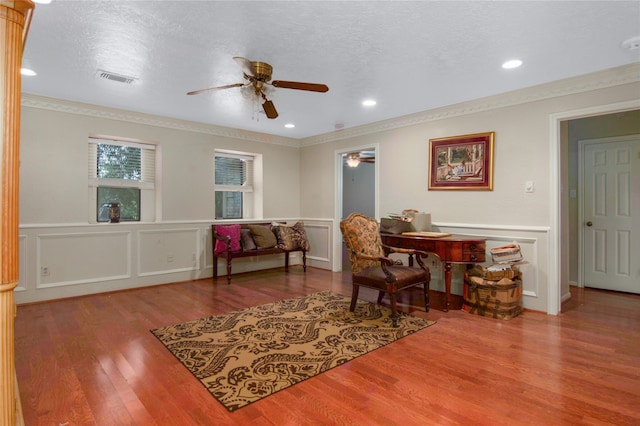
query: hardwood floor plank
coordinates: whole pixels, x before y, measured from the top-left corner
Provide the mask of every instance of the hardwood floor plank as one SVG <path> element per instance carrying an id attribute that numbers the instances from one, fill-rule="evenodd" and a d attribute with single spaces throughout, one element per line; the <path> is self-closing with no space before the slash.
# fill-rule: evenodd
<path id="1" fill-rule="evenodd" d="M 423 312 L 420 290 L 400 297 L 400 309 L 422 318 L 437 320 L 437 324 L 230 414 L 152 334 L 151 329 L 326 290 L 350 296 L 350 274 L 308 268 L 306 273 L 294 266 L 288 275 L 279 269 L 234 275 L 231 286 L 223 278 L 215 282 L 209 279 L 19 306 L 15 326 L 16 368 L 26 425 L 303 425 L 521 425 L 640 424 L 640 296 L 572 288 L 572 297 L 557 317 L 529 311 L 507 322 L 478 316 L 459 310 Z M 378 292 L 362 289 L 359 297 L 374 303 Z M 437 307 L 442 295 L 433 292 L 432 307 Z"/>

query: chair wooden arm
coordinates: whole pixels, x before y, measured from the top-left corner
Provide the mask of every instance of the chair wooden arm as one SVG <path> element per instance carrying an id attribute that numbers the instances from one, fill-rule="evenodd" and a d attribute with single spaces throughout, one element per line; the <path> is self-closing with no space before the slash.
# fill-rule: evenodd
<path id="1" fill-rule="evenodd" d="M 429 255 L 427 252 L 415 249 L 408 249 L 390 246 L 383 244 L 383 248 L 386 253 L 397 253 L 401 254 L 414 255 L 419 265 L 423 269 L 428 270 L 428 267 L 424 263 L 422 259 L 428 257 Z"/>

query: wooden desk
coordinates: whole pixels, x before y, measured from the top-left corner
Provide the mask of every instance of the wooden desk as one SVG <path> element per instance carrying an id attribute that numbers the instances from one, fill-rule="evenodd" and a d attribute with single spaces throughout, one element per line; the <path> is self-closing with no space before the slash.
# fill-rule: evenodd
<path id="1" fill-rule="evenodd" d="M 452 268 L 452 264 L 456 263 L 463 264 L 470 264 L 481 263 L 485 261 L 485 248 L 486 239 L 474 237 L 454 235 L 436 238 L 432 237 L 414 236 L 409 236 L 398 234 L 381 234 L 383 244 L 394 247 L 416 249 L 436 254 L 440 259 L 444 266 L 444 276 L 446 299 L 444 310 L 446 313 L 449 308 L 449 298 L 451 290 Z M 409 260 L 411 266 L 413 262 L 411 256 Z"/>

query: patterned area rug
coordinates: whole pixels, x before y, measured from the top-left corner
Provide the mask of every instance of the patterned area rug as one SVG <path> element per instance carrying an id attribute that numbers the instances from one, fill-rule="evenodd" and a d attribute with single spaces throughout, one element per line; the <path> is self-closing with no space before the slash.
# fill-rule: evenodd
<path id="1" fill-rule="evenodd" d="M 328 292 L 322 292 L 298 298 L 291 299 L 157 329 L 150 330 L 176 357 L 229 411 L 233 411 L 395 341 L 429 326 L 435 322 L 403 314 L 397 328 L 392 328 L 390 317 L 391 309 L 359 300 L 355 312 L 349 312 L 350 298 Z"/>

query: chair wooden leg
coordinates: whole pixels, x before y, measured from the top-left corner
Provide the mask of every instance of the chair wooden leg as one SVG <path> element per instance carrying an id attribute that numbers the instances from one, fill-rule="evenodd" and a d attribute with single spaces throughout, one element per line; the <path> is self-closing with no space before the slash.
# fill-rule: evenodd
<path id="1" fill-rule="evenodd" d="M 391 316 L 392 324 L 393 328 L 398 327 L 398 322 L 399 318 L 397 310 L 397 307 L 396 294 L 390 292 L 389 294 L 391 305 L 391 309 L 392 311 Z"/>
<path id="2" fill-rule="evenodd" d="M 424 298 L 425 308 L 425 312 L 429 312 L 430 306 L 429 287 L 430 287 L 428 282 L 427 282 L 423 283 Z"/>
<path id="3" fill-rule="evenodd" d="M 377 301 L 377 303 L 379 306 L 382 302 L 385 292 L 386 291 L 380 290 L 379 293 Z"/>
<path id="4" fill-rule="evenodd" d="M 356 304 L 358 296 L 359 290 L 359 285 L 353 284 L 351 285 L 353 286 L 352 293 L 352 297 L 350 306 L 350 310 L 352 313 L 355 309 Z"/>

